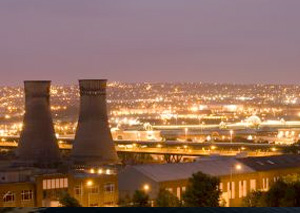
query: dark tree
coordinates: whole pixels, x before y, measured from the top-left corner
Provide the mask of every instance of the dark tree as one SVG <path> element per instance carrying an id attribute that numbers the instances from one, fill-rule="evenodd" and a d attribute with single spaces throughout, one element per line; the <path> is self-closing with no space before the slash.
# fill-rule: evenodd
<path id="1" fill-rule="evenodd" d="M 149 196 L 143 191 L 138 190 L 136 191 L 135 192 L 133 196 L 132 203 L 133 201 L 133 206 L 136 207 L 149 207 Z"/>
<path id="2" fill-rule="evenodd" d="M 169 191 L 164 189 L 160 189 L 156 200 L 156 206 L 159 207 L 178 207 L 180 206 L 180 202 L 178 198 L 170 192 Z"/>
<path id="3" fill-rule="evenodd" d="M 119 203 L 117 204 L 121 207 L 128 207 L 132 206 L 132 200 L 131 198 L 127 193 L 126 196 L 122 198 L 119 198 Z"/>
<path id="4" fill-rule="evenodd" d="M 283 150 L 284 153 L 295 154 L 300 154 L 300 149 L 299 142 L 297 142 L 297 143 L 290 146 L 285 147 Z"/>
<path id="5" fill-rule="evenodd" d="M 80 203 L 75 199 L 76 198 L 71 197 L 69 193 L 66 192 L 62 194 L 59 200 L 60 204 L 64 207 L 81 207 Z"/>
<path id="6" fill-rule="evenodd" d="M 189 180 L 189 182 L 186 191 L 183 195 L 183 198 L 184 206 L 189 207 L 219 207 L 220 205 L 219 201 L 220 199 L 220 195 L 221 193 L 219 189 L 218 189 L 220 181 L 217 177 L 213 177 L 202 173 L 203 172 L 199 172 L 194 174 L 193 175 Z"/>
<path id="7" fill-rule="evenodd" d="M 299 207 L 300 205 L 300 182 L 298 181 L 294 183 L 294 188 L 296 195 L 295 194 L 296 199 L 294 199 L 295 203 L 295 205 L 293 205 Z"/>
<path id="8" fill-rule="evenodd" d="M 299 207 L 300 205 L 300 184 L 299 180 L 290 182 L 289 181 L 285 181 L 280 179 L 271 187 L 269 191 L 265 192 L 254 192 L 249 195 L 244 199 L 243 204 L 244 206 L 249 207 Z"/>
<path id="9" fill-rule="evenodd" d="M 265 193 L 261 191 L 254 191 L 250 193 L 243 199 L 243 203 L 242 206 L 245 207 L 262 207 L 266 206 L 265 201 Z"/>
<path id="10" fill-rule="evenodd" d="M 279 206 L 282 207 L 296 207 L 296 202 L 295 202 L 297 198 L 297 194 L 294 187 L 292 186 L 291 188 L 290 186 L 286 188 L 284 196 L 280 199 L 280 203 Z"/>
<path id="11" fill-rule="evenodd" d="M 269 190 L 266 194 L 266 198 L 265 199 L 267 208 L 268 207 L 280 207 L 281 205 L 281 198 L 282 200 L 285 196 L 286 190 L 288 188 L 288 184 L 286 183 L 282 180 L 278 180 Z"/>

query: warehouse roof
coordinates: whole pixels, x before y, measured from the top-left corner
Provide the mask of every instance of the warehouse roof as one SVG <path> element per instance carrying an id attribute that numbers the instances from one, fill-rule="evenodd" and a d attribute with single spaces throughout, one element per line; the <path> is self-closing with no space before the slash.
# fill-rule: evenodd
<path id="1" fill-rule="evenodd" d="M 200 171 L 201 172 L 213 176 L 223 176 L 230 175 L 232 170 L 234 174 L 243 173 L 251 173 L 257 171 L 265 171 L 274 169 L 278 169 L 298 167 L 300 168 L 300 155 L 280 155 L 282 156 L 260 157 L 251 157 L 238 159 L 234 158 L 226 158 L 206 160 L 191 163 L 157 164 L 129 166 L 124 170 L 127 171 L 132 169 L 137 171 L 152 179 L 157 182 L 160 182 L 176 180 L 182 180 L 190 178 L 193 174 Z M 240 169 L 238 170 L 234 168 L 238 165 L 240 165 Z"/>
<path id="2" fill-rule="evenodd" d="M 300 155 L 278 155 L 280 156 L 260 157 L 253 157 L 238 159 L 238 161 L 245 165 L 246 165 L 257 171 L 266 171 L 275 169 L 292 168 L 296 167 L 300 167 Z"/>
<path id="3" fill-rule="evenodd" d="M 241 164 L 236 159 L 230 158 L 228 159 L 223 159 L 202 161 L 190 163 L 165 164 L 142 165 L 132 166 L 126 169 L 133 169 L 138 171 L 142 173 L 155 181 L 160 182 L 174 180 L 178 180 L 187 179 L 191 177 L 193 173 L 200 171 L 206 174 L 214 176 L 219 176 L 230 175 L 231 171 L 235 165 Z M 241 169 L 239 171 L 235 171 L 235 173 L 247 173 L 254 172 L 254 170 L 247 166 L 241 166 Z"/>

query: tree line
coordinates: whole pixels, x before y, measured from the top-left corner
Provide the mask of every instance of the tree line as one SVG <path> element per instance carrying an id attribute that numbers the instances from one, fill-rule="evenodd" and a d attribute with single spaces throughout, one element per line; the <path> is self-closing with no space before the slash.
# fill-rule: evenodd
<path id="1" fill-rule="evenodd" d="M 197 173 L 193 174 L 189 181 L 185 192 L 182 196 L 182 200 L 179 200 L 174 194 L 167 190 L 162 188 L 159 191 L 156 199 L 154 205 L 156 207 L 219 207 L 220 205 L 219 199 L 221 194 L 219 187 L 220 182 L 219 178 L 210 176 L 202 173 L 201 171 Z M 153 205 L 149 201 L 149 195 L 145 191 L 141 190 L 136 190 L 131 200 L 132 201 L 123 202 L 122 206 L 143 207 L 149 207 Z"/>
<path id="2" fill-rule="evenodd" d="M 221 207 L 225 205 L 220 202 L 221 191 L 219 188 L 220 182 L 219 178 L 207 175 L 201 172 L 196 172 L 189 180 L 185 192 L 182 196 L 182 200 L 179 200 L 174 194 L 167 190 L 162 188 L 159 191 L 154 203 L 151 203 L 147 192 L 140 190 L 135 191 L 133 197 L 126 200 L 121 201 L 120 206 L 141 207 L 148 207 L 152 206 L 159 207 Z M 245 207 L 300 207 L 300 175 L 291 175 L 279 179 L 272 185 L 268 191 L 263 191 L 257 190 L 250 193 L 243 199 L 242 206 Z M 80 205 L 78 201 L 70 196 L 69 194 L 65 193 L 60 200 L 61 206 L 72 207 L 79 207 Z"/>
<path id="3" fill-rule="evenodd" d="M 243 201 L 243 206 L 246 207 L 300 207 L 300 182 L 299 175 L 295 175 L 291 176 L 287 176 L 276 181 L 271 187 L 268 191 L 259 191 L 259 190 L 251 192 Z"/>

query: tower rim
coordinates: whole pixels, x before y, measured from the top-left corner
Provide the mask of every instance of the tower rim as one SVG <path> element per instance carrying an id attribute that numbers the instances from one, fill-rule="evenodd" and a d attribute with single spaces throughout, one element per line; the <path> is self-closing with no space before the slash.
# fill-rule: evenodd
<path id="1" fill-rule="evenodd" d="M 90 82 L 95 81 L 93 82 L 104 81 L 109 81 L 106 79 L 80 79 L 77 81 L 82 82 Z"/>
<path id="2" fill-rule="evenodd" d="M 24 83 L 43 83 L 41 84 L 46 83 L 51 83 L 51 80 L 25 80 Z"/>

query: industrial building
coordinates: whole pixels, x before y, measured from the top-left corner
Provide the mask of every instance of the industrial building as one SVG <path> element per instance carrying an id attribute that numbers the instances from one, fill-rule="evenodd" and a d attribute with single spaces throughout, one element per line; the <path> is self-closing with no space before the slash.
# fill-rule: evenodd
<path id="1" fill-rule="evenodd" d="M 50 81 L 25 81 L 25 108 L 24 123 L 19 144 L 16 153 L 16 158 L 13 162 L 7 161 L 1 162 L 0 175 L 0 207 L 52 207 L 61 206 L 59 201 L 62 195 L 66 193 L 78 200 L 81 206 L 91 207 L 102 206 L 116 206 L 118 202 L 118 190 L 117 171 L 114 165 L 118 162 L 117 154 L 115 150 L 108 124 L 106 108 L 106 80 L 82 80 L 80 83 L 81 100 L 80 105 L 80 114 L 74 149 L 72 153 L 72 159 L 62 159 L 60 153 L 54 130 L 50 107 Z"/>
<path id="2" fill-rule="evenodd" d="M 294 155 L 287 155 L 267 157 L 245 158 L 226 158 L 204 159 L 191 163 L 159 164 L 130 166 L 126 167 L 118 174 L 116 166 L 119 162 L 108 123 L 106 100 L 106 79 L 98 80 L 79 80 L 80 94 L 80 112 L 74 144 L 70 159 L 61 158 L 54 130 L 50 107 L 50 81 L 25 81 L 25 108 L 24 123 L 20 141 L 15 161 L 1 163 L 0 172 L 0 207 L 53 207 L 61 205 L 59 198 L 66 192 L 79 201 L 82 206 L 93 207 L 100 206 L 117 206 L 119 199 L 132 196 L 135 190 L 145 190 L 149 195 L 151 200 L 154 201 L 160 188 L 165 188 L 181 199 L 187 187 L 189 178 L 195 173 L 199 171 L 212 176 L 220 177 L 220 188 L 222 192 L 221 201 L 226 206 L 241 206 L 242 200 L 253 190 L 267 190 L 280 177 L 300 172 L 300 156 Z M 143 136 L 151 140 L 158 135 L 158 131 L 147 130 Z M 185 139 L 195 133 L 186 130 L 183 134 Z M 245 136 L 254 135 L 254 132 L 237 132 Z M 232 138 L 232 133 L 226 130 L 226 136 Z M 221 135 L 213 134 L 210 138 L 216 137 Z"/>
<path id="3" fill-rule="evenodd" d="M 50 81 L 24 81 L 25 93 L 25 113 L 23 121 L 23 128 L 17 152 L 17 164 L 28 166 L 33 166 L 46 167 L 53 166 L 61 161 L 60 155 L 56 137 L 55 135 L 51 113 L 50 106 Z"/>
<path id="4" fill-rule="evenodd" d="M 102 79 L 100 80 L 79 80 L 80 92 L 80 111 L 78 125 L 72 152 L 71 154 L 73 162 L 78 165 L 93 165 L 114 164 L 118 162 L 118 157 L 114 145 L 108 122 L 106 99 L 106 84 L 107 80 Z"/>
<path id="5" fill-rule="evenodd" d="M 232 158 L 210 159 L 204 159 L 198 162 L 188 163 L 166 164 L 157 164 L 145 165 L 127 166 L 119 175 L 119 188 L 120 200 L 126 199 L 132 196 L 136 190 L 144 190 L 149 194 L 150 200 L 155 201 L 160 188 L 167 189 L 175 195 L 181 200 L 188 184 L 188 180 L 195 172 L 201 172 L 208 175 L 215 176 L 220 178 L 220 188 L 222 192 L 220 202 L 226 206 L 235 207 L 241 206 L 243 198 L 247 196 L 252 190 L 268 190 L 273 183 L 280 177 L 296 174 L 300 172 L 300 156 L 296 155 L 283 155 L 279 156 L 265 157 Z"/>
<path id="6" fill-rule="evenodd" d="M 59 172 L 55 170 L 45 170 L 33 168 L 6 168 L 0 171 L 0 195 L 2 199 L 0 199 L 0 207 L 57 207 L 61 206 L 59 200 L 65 191 L 66 192 L 79 201 L 82 206 L 89 207 L 116 206 L 118 201 L 118 188 L 116 171 L 107 169 L 102 172 L 96 171 L 94 174 L 89 171 L 83 171 L 79 172 L 75 171 L 63 172 Z"/>

